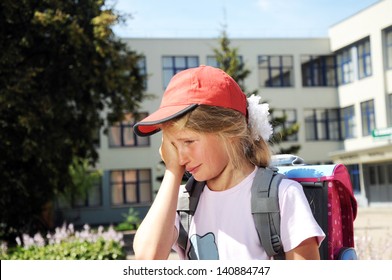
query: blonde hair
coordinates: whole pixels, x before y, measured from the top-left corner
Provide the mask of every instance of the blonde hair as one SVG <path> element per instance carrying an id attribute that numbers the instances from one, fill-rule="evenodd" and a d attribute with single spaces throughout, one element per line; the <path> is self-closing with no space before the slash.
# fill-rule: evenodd
<path id="1" fill-rule="evenodd" d="M 212 133 L 216 134 L 221 138 L 235 167 L 239 168 L 244 157 L 250 162 L 259 167 L 265 167 L 269 165 L 271 157 L 271 152 L 268 144 L 262 139 L 256 141 L 251 137 L 251 133 L 248 127 L 246 118 L 240 112 L 230 109 L 214 106 L 201 105 L 185 115 L 170 121 L 162 125 L 163 129 L 166 125 L 174 126 L 178 129 L 189 129 L 199 133 Z"/>

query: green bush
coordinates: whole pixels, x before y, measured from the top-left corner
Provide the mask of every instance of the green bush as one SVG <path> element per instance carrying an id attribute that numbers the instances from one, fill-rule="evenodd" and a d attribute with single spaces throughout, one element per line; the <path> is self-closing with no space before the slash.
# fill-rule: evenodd
<path id="1" fill-rule="evenodd" d="M 38 246 L 31 246 L 27 248 L 19 247 L 19 246 L 9 250 L 8 254 L 0 256 L 2 260 L 118 260 L 125 259 L 125 254 L 119 243 L 114 241 L 106 241 L 102 238 L 101 238 L 93 243 L 86 241 L 63 242 L 59 244 L 47 245 L 42 247 Z"/>
<path id="2" fill-rule="evenodd" d="M 123 214 L 124 220 L 123 222 L 117 225 L 115 229 L 118 231 L 134 230 L 138 228 L 141 222 L 138 211 L 137 211 L 133 208 L 129 208 L 129 210 L 127 214 Z"/>
<path id="3" fill-rule="evenodd" d="M 0 253 L 0 259 L 5 260 L 117 260 L 126 259 L 126 254 L 123 245 L 122 234 L 117 233 L 111 226 L 106 233 L 101 226 L 96 232 L 91 230 L 87 225 L 82 232 L 74 232 L 72 225 L 68 228 L 64 227 L 60 229 L 56 229 L 55 233 L 51 235 L 49 234 L 44 238 L 38 234 L 33 237 L 26 235 L 23 236 L 23 241 L 17 240 L 18 245 L 15 247 L 7 248 L 6 244 L 2 243 Z"/>

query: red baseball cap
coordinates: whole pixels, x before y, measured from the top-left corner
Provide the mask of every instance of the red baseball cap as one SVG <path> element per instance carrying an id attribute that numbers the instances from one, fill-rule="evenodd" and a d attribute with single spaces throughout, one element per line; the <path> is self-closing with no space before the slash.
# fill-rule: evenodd
<path id="1" fill-rule="evenodd" d="M 245 117 L 247 105 L 246 96 L 242 91 L 236 81 L 221 69 L 208 66 L 202 65 L 198 67 L 187 69 L 176 74 L 171 80 L 164 93 L 159 109 L 144 119 L 134 125 L 134 132 L 140 136 L 148 136 L 160 131 L 157 125 L 168 121 L 172 119 L 183 115 L 200 105 L 207 105 L 228 108 L 241 112 Z"/>

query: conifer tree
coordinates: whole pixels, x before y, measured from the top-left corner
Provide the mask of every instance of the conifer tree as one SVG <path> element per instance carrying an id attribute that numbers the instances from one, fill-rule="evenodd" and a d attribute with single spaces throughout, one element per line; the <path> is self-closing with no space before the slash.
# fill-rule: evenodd
<path id="1" fill-rule="evenodd" d="M 242 60 L 239 54 L 238 48 L 232 47 L 225 28 L 224 27 L 219 39 L 219 48 L 215 48 L 213 49 L 215 56 L 217 66 L 231 76 L 240 86 L 243 91 L 249 96 L 253 94 L 258 95 L 258 90 L 256 89 L 250 92 L 247 91 L 245 84 L 245 79 L 250 75 L 251 71 L 245 67 L 245 64 Z M 299 130 L 299 124 L 296 123 L 286 126 L 287 115 L 282 117 L 272 117 L 270 120 L 274 128 L 274 133 L 269 141 L 272 146 L 278 146 L 276 153 L 281 154 L 297 154 L 300 148 L 300 145 L 292 145 L 286 148 L 282 146 L 282 142 L 289 140 L 291 136 L 295 135 Z M 273 114 L 274 109 L 270 108 L 271 117 Z"/>

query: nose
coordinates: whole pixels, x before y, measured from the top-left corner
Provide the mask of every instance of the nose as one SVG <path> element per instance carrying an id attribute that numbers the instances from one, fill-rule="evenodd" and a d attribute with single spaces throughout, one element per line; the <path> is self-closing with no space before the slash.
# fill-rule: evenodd
<path id="1" fill-rule="evenodd" d="M 179 163 L 180 165 L 185 166 L 189 161 L 188 155 L 183 148 L 179 148 L 181 149 L 178 149 L 178 153 Z"/>

